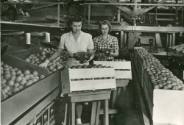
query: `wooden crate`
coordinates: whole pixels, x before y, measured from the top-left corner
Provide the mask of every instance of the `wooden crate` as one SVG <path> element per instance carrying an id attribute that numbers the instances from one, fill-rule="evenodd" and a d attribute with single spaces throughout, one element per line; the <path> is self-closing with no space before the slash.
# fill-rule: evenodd
<path id="1" fill-rule="evenodd" d="M 62 78 L 61 76 L 62 86 L 62 92 L 65 93 L 69 93 L 75 91 L 95 90 L 104 89 L 112 89 L 116 88 L 115 77 L 115 75 L 114 68 L 66 68 L 61 72 Z"/>
<path id="2" fill-rule="evenodd" d="M 130 61 L 95 61 L 95 64 L 101 64 L 106 66 L 110 66 L 114 68 L 115 70 L 115 76 L 116 80 L 126 79 L 131 80 L 132 78 L 131 63 Z"/>

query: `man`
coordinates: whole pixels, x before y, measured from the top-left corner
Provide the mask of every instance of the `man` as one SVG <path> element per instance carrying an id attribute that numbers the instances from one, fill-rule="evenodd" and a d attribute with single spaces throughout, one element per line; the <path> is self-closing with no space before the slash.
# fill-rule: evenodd
<path id="1" fill-rule="evenodd" d="M 72 58 L 73 56 L 79 52 L 89 52 L 91 56 L 87 62 L 93 59 L 94 57 L 94 46 L 93 42 L 92 37 L 91 35 L 82 31 L 81 32 L 82 24 L 82 19 L 79 17 L 73 17 L 70 23 L 71 29 L 73 31 L 63 34 L 61 37 L 60 43 L 57 52 L 48 59 L 46 60 L 41 64 L 39 65 L 42 67 L 47 67 L 48 63 L 52 60 L 59 56 L 63 51 L 64 50 L 66 49 L 72 59 L 70 59 L 68 60 L 68 64 L 69 66 L 77 64 L 75 59 Z M 82 110 L 82 104 L 77 104 L 76 107 L 76 123 L 78 124 L 82 124 L 81 120 Z"/>

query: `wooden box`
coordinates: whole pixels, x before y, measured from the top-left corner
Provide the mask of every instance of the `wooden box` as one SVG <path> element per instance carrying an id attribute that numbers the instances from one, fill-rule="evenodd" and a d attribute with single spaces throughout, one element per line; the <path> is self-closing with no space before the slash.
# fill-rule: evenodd
<path id="1" fill-rule="evenodd" d="M 95 90 L 104 89 L 112 89 L 116 88 L 115 75 L 115 73 L 114 68 L 104 68 L 97 67 L 99 68 L 68 68 L 64 69 L 61 73 L 62 77 L 61 76 L 62 86 L 62 93 L 69 93 L 75 91 Z"/>
<path id="2" fill-rule="evenodd" d="M 115 70 L 115 76 L 116 80 L 126 79 L 131 80 L 132 78 L 131 63 L 130 61 L 95 61 L 95 64 L 101 64 L 106 66 L 110 66 L 114 68 Z"/>

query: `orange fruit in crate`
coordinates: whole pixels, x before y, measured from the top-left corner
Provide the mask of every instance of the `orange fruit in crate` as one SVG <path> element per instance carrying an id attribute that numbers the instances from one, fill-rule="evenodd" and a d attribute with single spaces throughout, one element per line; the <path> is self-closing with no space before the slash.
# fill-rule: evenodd
<path id="1" fill-rule="evenodd" d="M 36 76 L 38 76 L 38 72 L 37 71 L 33 71 L 33 75 Z"/>
<path id="2" fill-rule="evenodd" d="M 25 70 L 24 73 L 24 75 L 29 75 L 31 72 L 29 70 Z"/>

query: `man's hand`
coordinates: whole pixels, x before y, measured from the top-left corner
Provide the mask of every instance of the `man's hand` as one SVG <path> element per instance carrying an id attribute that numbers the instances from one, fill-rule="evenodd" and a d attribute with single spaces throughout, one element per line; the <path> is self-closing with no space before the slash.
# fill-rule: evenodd
<path id="1" fill-rule="evenodd" d="M 38 66 L 45 68 L 48 66 L 49 62 L 49 60 L 46 60 Z"/>

